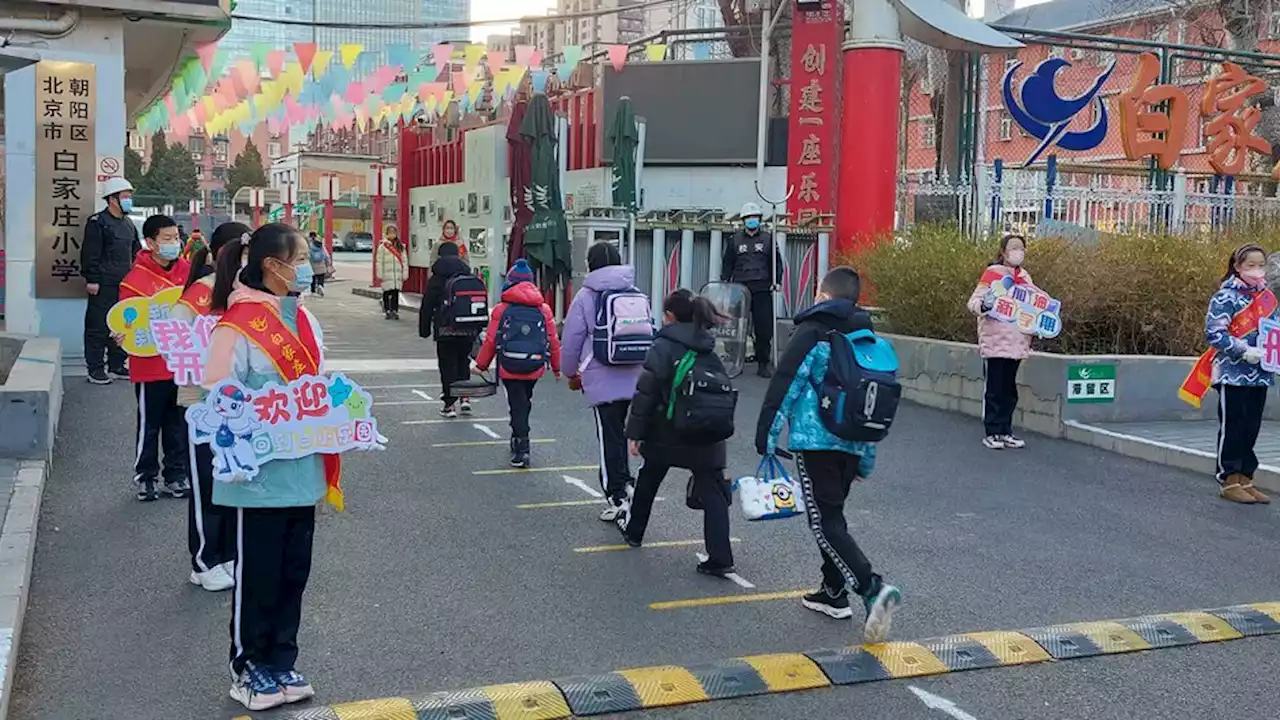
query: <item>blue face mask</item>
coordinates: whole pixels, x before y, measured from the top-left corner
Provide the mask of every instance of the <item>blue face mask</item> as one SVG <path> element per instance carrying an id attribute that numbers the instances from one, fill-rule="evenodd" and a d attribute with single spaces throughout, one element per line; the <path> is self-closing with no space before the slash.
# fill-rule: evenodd
<path id="1" fill-rule="evenodd" d="M 164 260 L 174 260 L 178 258 L 180 253 L 180 246 L 176 244 L 160 244 L 157 249 L 157 256 Z"/>
<path id="2" fill-rule="evenodd" d="M 131 197 L 127 198 L 123 198 L 119 200 L 120 207 L 122 212 L 127 214 L 132 211 L 133 207 L 133 201 Z"/>
<path id="3" fill-rule="evenodd" d="M 295 276 L 291 286 L 291 290 L 299 293 L 309 289 L 313 279 L 314 273 L 310 264 L 294 265 Z"/>
<path id="4" fill-rule="evenodd" d="M 746 229 L 754 231 L 760 229 L 761 222 L 759 218 L 752 217 L 745 220 L 744 225 Z"/>

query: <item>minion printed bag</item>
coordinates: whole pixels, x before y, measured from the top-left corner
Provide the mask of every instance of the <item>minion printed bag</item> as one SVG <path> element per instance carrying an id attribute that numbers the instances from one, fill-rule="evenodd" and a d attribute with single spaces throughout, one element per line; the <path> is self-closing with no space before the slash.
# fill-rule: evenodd
<path id="1" fill-rule="evenodd" d="M 782 519 L 805 514 L 803 496 L 776 456 L 770 454 L 763 458 L 754 476 L 744 476 L 734 481 L 733 488 L 737 493 L 743 515 L 750 521 Z"/>

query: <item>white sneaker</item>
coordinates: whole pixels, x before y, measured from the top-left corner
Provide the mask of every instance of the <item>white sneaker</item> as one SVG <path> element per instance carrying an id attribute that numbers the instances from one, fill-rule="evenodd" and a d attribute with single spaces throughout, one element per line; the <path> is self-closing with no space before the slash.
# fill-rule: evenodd
<path id="1" fill-rule="evenodd" d="M 229 692 L 230 697 L 240 703 L 246 708 L 252 711 L 264 710 L 280 706 L 287 702 L 284 692 L 270 674 L 264 670 L 250 665 L 233 683 Z"/>
<path id="2" fill-rule="evenodd" d="M 1017 449 L 1024 448 L 1026 444 L 1025 441 L 1011 434 L 1000 436 L 999 439 L 1006 448 Z"/>
<path id="3" fill-rule="evenodd" d="M 1006 446 L 1004 440 L 999 436 L 987 436 L 983 438 L 982 443 L 987 449 L 1004 449 Z"/>
<path id="4" fill-rule="evenodd" d="M 207 591 L 214 592 L 224 591 L 235 586 L 234 577 L 228 573 L 223 565 L 216 565 L 209 570 L 202 572 L 192 571 L 190 577 L 191 584 L 200 586 Z"/>
<path id="5" fill-rule="evenodd" d="M 459 410 L 463 416 L 472 414 L 472 406 L 470 400 L 465 398 L 460 400 L 459 405 Z"/>
<path id="6" fill-rule="evenodd" d="M 457 408 L 453 405 L 442 406 L 439 412 L 440 416 L 446 418 L 450 418 L 450 419 L 458 417 Z"/>
<path id="7" fill-rule="evenodd" d="M 616 503 L 612 498 L 606 498 L 606 506 L 599 515 L 599 519 L 604 522 L 615 522 L 619 516 L 626 513 L 629 503 L 629 498 Z"/>

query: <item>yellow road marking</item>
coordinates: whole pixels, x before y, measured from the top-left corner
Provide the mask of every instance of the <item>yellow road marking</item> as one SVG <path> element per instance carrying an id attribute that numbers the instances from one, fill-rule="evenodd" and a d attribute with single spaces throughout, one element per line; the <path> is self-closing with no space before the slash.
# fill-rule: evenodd
<path id="1" fill-rule="evenodd" d="M 436 448 L 464 447 L 510 445 L 509 440 L 491 440 L 489 441 L 476 441 L 443 443 L 434 443 L 429 447 Z M 555 443 L 556 439 L 531 439 L 530 443 Z"/>
<path id="2" fill-rule="evenodd" d="M 830 681 L 819 667 L 806 656 L 797 653 L 748 656 L 741 658 L 755 669 L 764 681 L 771 692 L 784 692 L 830 686 Z"/>
<path id="3" fill-rule="evenodd" d="M 647 542 L 642 546 L 645 548 L 656 548 L 679 547 L 703 544 L 704 540 L 700 539 L 668 541 Z M 619 544 L 615 545 L 609 545 L 577 548 L 573 549 L 575 553 L 591 553 L 628 550 L 641 548 L 632 548 L 626 544 Z M 730 542 L 741 542 L 740 538 L 730 538 Z"/>
<path id="4" fill-rule="evenodd" d="M 698 598 L 650 603 L 649 608 L 653 610 L 665 610 L 742 603 L 768 601 L 798 598 L 813 591 L 811 589 L 798 590 L 756 594 Z"/>
<path id="5" fill-rule="evenodd" d="M 644 708 L 660 707 L 706 701 L 710 699 L 700 682 L 687 669 L 676 666 L 658 666 L 618 671 L 633 687 Z"/>
<path id="6" fill-rule="evenodd" d="M 539 472 L 566 472 L 571 471 L 594 470 L 598 469 L 598 465 L 581 465 L 577 466 L 544 467 L 522 468 L 510 468 L 491 470 L 484 470 L 472 471 L 472 475 L 482 475 L 521 474 Z"/>

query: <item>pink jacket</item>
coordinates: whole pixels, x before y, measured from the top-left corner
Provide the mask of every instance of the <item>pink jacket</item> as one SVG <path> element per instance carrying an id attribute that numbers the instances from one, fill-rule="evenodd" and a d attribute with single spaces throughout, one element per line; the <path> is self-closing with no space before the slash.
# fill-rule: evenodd
<path id="1" fill-rule="evenodd" d="M 968 310 L 978 316 L 978 345 L 982 358 L 998 358 L 1023 359 L 1029 356 L 1031 347 L 1031 336 L 1020 331 L 1014 323 L 1005 323 L 985 315 L 982 310 L 982 300 L 991 287 L 988 282 L 979 282 L 969 299 L 967 305 Z M 1020 284 L 1035 287 L 1028 272 L 1020 267 L 1016 269 L 1003 265 L 995 264 L 986 269 L 1004 276 L 1015 275 Z"/>

